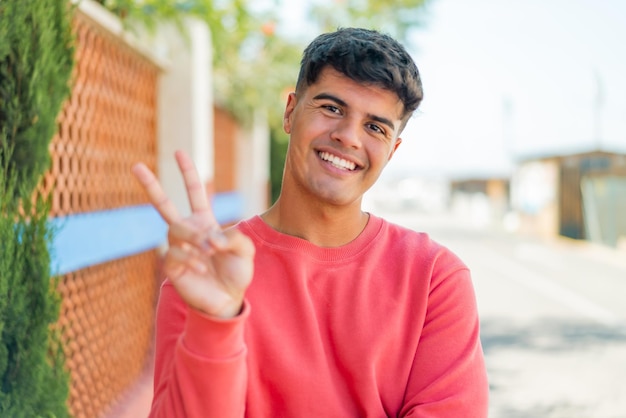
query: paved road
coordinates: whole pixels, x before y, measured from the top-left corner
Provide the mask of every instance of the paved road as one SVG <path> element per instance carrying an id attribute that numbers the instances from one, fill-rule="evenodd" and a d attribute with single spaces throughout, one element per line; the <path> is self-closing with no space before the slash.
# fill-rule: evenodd
<path id="1" fill-rule="evenodd" d="M 482 338 L 489 375 L 491 395 L 490 418 L 626 418 L 626 257 L 605 249 L 561 240 L 547 243 L 525 239 L 510 234 L 470 226 L 455 218 L 444 216 L 437 217 L 395 212 L 381 214 L 386 218 L 415 229 L 428 232 L 437 240 L 457 253 L 471 267 L 481 316 Z"/>

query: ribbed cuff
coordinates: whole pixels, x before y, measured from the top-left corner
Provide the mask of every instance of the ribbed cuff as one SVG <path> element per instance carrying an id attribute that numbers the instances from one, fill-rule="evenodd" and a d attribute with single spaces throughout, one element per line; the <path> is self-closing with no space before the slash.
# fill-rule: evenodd
<path id="1" fill-rule="evenodd" d="M 248 303 L 244 301 L 241 313 L 234 318 L 222 319 L 211 317 L 196 310 L 190 308 L 188 314 L 183 335 L 183 345 L 194 354 L 210 358 L 218 359 L 231 357 L 241 353 L 245 346 L 244 339 L 244 325 L 249 314 L 250 310 Z"/>

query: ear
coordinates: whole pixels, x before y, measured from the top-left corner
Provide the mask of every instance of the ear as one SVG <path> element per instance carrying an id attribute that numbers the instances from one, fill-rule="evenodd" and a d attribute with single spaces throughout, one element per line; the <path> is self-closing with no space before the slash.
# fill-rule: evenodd
<path id="1" fill-rule="evenodd" d="M 395 142 L 388 157 L 388 161 L 390 161 L 395 152 L 398 148 L 402 142 L 402 138 L 398 137 Z"/>
<path id="2" fill-rule="evenodd" d="M 291 92 L 288 96 L 286 105 L 283 118 L 283 128 L 286 133 L 289 134 L 291 133 L 292 125 L 292 118 L 293 112 L 297 103 L 297 97 L 295 92 Z"/>

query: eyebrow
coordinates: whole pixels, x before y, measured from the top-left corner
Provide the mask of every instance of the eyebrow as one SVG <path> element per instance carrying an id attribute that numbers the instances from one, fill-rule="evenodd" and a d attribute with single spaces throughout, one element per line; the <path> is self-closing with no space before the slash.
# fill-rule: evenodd
<path id="1" fill-rule="evenodd" d="M 327 93 L 321 93 L 313 97 L 313 100 L 329 100 L 333 101 L 343 107 L 349 107 L 349 105 L 343 100 L 331 94 Z M 380 123 L 386 125 L 393 130 L 395 130 L 394 123 L 390 119 L 372 114 L 367 114 L 368 118 Z"/>

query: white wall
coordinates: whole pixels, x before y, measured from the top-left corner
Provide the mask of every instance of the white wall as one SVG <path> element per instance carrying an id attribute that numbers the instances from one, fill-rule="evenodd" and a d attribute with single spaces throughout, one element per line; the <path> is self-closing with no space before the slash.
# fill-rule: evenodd
<path id="1" fill-rule="evenodd" d="M 174 25 L 163 26 L 155 37 L 154 45 L 170 64 L 167 69 L 160 78 L 158 100 L 158 164 L 159 176 L 166 192 L 184 215 L 190 212 L 183 181 L 174 158 L 174 151 L 183 149 L 193 158 L 202 181 L 206 182 L 212 178 L 214 173 L 213 158 L 213 135 L 211 42 L 209 29 L 205 23 L 196 19 L 188 19 L 185 23 L 187 34 L 181 34 Z"/>
<path id="2" fill-rule="evenodd" d="M 270 137 L 266 113 L 258 111 L 254 116 L 254 120 L 251 128 L 245 131 L 240 131 L 237 143 L 237 164 L 238 168 L 237 179 L 237 187 L 244 198 L 243 216 L 246 218 L 266 210 L 269 203 L 269 170 L 270 158 L 269 154 L 270 144 Z"/>

